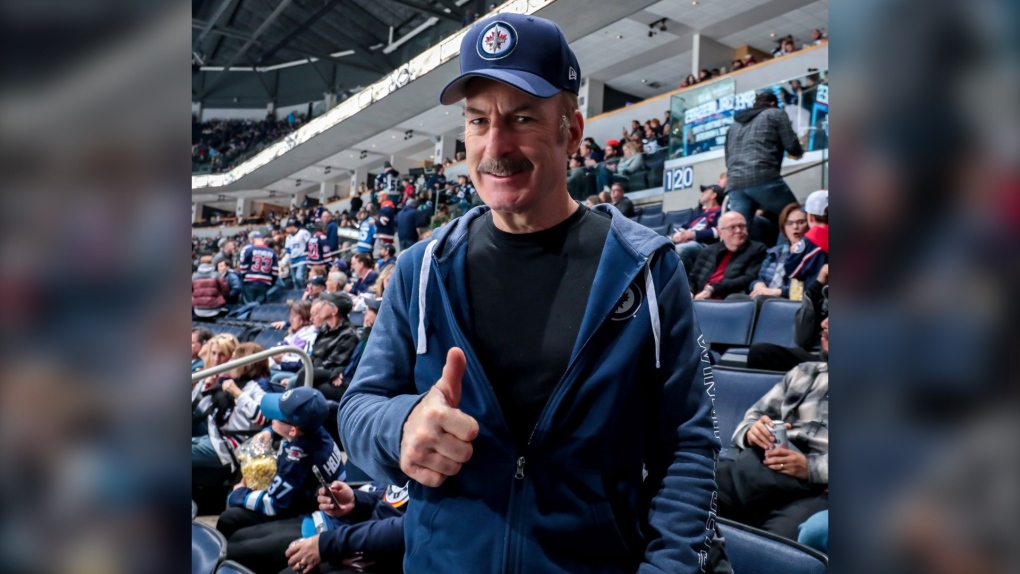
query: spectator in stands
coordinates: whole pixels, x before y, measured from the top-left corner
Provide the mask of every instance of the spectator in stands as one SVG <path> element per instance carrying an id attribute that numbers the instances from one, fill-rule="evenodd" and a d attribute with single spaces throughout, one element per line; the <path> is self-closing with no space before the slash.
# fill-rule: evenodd
<path id="1" fill-rule="evenodd" d="M 349 214 L 356 214 L 362 210 L 363 206 L 362 191 L 364 191 L 363 189 L 359 189 L 359 191 L 354 194 L 350 201 Z"/>
<path id="2" fill-rule="evenodd" d="M 659 139 L 659 135 L 655 130 L 652 124 L 650 123 L 644 126 L 644 133 L 642 141 L 644 152 L 651 154 L 656 152 L 660 148 Z"/>
<path id="3" fill-rule="evenodd" d="M 284 438 L 276 461 L 277 471 L 268 490 L 253 490 L 242 481 L 235 486 L 227 501 L 228 508 L 218 518 L 216 528 L 228 539 L 227 558 L 262 572 L 278 572 L 287 566 L 285 553 L 290 543 L 301 536 L 302 515 L 312 513 L 319 507 L 316 498 L 319 483 L 311 471 L 313 466 L 318 468 L 327 482 L 347 479 L 340 449 L 323 427 L 328 412 L 326 401 L 321 393 L 308 387 L 298 387 L 283 393 L 268 393 L 262 399 L 260 407 L 266 418 L 271 419 L 273 432 Z"/>
<path id="4" fill-rule="evenodd" d="M 781 41 L 781 51 L 780 55 L 785 55 L 790 54 L 798 50 L 792 37 L 789 36 Z"/>
<path id="5" fill-rule="evenodd" d="M 618 209 L 625 217 L 633 217 L 635 213 L 635 209 L 633 203 L 625 195 L 625 188 L 624 184 L 615 181 L 612 185 L 610 194 L 612 205 Z"/>
<path id="6" fill-rule="evenodd" d="M 402 193 L 399 206 L 403 206 L 407 201 L 412 199 L 415 197 L 416 189 L 411 179 L 406 177 L 401 180 L 401 189 Z"/>
<path id="7" fill-rule="evenodd" d="M 789 257 L 784 261 L 785 271 L 791 284 L 791 290 L 795 295 L 791 298 L 798 299 L 800 294 L 796 293 L 816 277 L 820 270 L 828 261 L 829 238 L 828 229 L 828 190 L 818 190 L 810 194 L 805 201 L 803 209 L 807 218 L 808 229 L 800 241 L 791 247 Z"/>
<path id="8" fill-rule="evenodd" d="M 313 374 L 314 384 L 329 400 L 339 401 L 346 389 L 338 378 L 347 364 L 358 342 L 358 338 L 348 317 L 354 305 L 351 297 L 344 293 L 323 294 L 313 304 L 311 310 L 313 324 L 319 329 L 311 354 L 314 370 Z M 293 389 L 295 381 L 303 381 L 303 372 L 299 372 L 296 377 L 290 380 L 289 386 Z"/>
<path id="9" fill-rule="evenodd" d="M 339 238 L 338 231 L 339 225 L 330 211 L 327 210 L 323 212 L 322 221 L 325 226 L 325 233 L 330 252 L 335 254 L 339 249 Z"/>
<path id="10" fill-rule="evenodd" d="M 623 145 L 624 154 L 624 158 L 619 161 L 616 171 L 618 175 L 613 180 L 624 179 L 629 180 L 629 176 L 634 173 L 644 169 L 644 161 L 640 146 L 633 142 L 628 142 Z"/>
<path id="11" fill-rule="evenodd" d="M 325 276 L 317 275 L 307 281 L 306 288 L 302 296 L 302 301 L 315 301 L 326 289 L 327 280 Z"/>
<path id="12" fill-rule="evenodd" d="M 632 120 L 630 126 L 631 126 L 629 132 L 626 128 L 622 128 L 622 135 L 624 140 L 629 140 L 635 138 L 639 138 L 643 137 L 643 128 L 641 123 L 637 120 Z"/>
<path id="13" fill-rule="evenodd" d="M 338 509 L 325 489 L 319 488 L 319 511 L 304 521 L 309 532 L 315 532 L 316 524 L 321 525 L 322 532 L 297 540 L 287 548 L 286 554 L 290 568 L 279 574 L 302 574 L 315 571 L 325 574 L 350 572 L 345 566 L 345 561 L 370 562 L 370 572 L 378 574 L 402 574 L 405 548 L 403 524 L 408 501 L 408 488 L 373 484 L 370 490 L 354 490 L 347 484 L 337 481 L 330 484 L 330 492 L 341 505 Z"/>
<path id="14" fill-rule="evenodd" d="M 620 153 L 620 141 L 611 139 L 606 142 L 604 162 L 596 163 L 589 160 L 584 164 L 588 167 L 595 169 L 596 179 L 596 190 L 602 190 L 608 188 L 612 179 L 612 174 L 616 173 L 617 168 L 622 156 Z"/>
<path id="15" fill-rule="evenodd" d="M 212 263 L 213 256 L 207 255 L 201 257 L 198 269 L 192 276 L 191 283 L 191 302 L 194 316 L 207 319 L 214 318 L 227 312 L 225 297 L 230 293 L 230 289 L 225 278 L 216 271 Z"/>
<path id="16" fill-rule="evenodd" d="M 382 274 L 379 282 L 371 288 L 372 293 L 367 293 L 361 296 L 361 300 L 364 304 L 364 313 L 360 339 L 347 364 L 338 378 L 333 380 L 334 384 L 344 385 L 345 380 L 348 384 L 353 380 L 362 357 L 382 302 L 380 293 L 384 291 L 385 283 L 392 274 L 394 267 L 390 267 Z"/>
<path id="17" fill-rule="evenodd" d="M 375 223 L 376 227 L 374 246 L 372 252 L 373 256 L 377 258 L 381 257 L 382 250 L 383 246 L 388 244 L 393 245 L 396 233 L 396 219 L 397 211 L 394 202 L 389 200 L 384 200 L 381 204 Z"/>
<path id="18" fill-rule="evenodd" d="M 418 209 L 418 203 L 413 199 L 408 201 L 397 215 L 397 235 L 399 246 L 401 251 L 408 249 L 419 240 L 419 233 L 418 229 L 426 226 L 426 215 Z"/>
<path id="19" fill-rule="evenodd" d="M 196 408 L 207 423 L 207 434 L 192 439 L 192 468 L 217 469 L 227 467 L 232 471 L 236 469 L 236 459 L 233 454 L 240 444 L 262 429 L 268 422 L 259 410 L 259 402 L 264 394 L 271 391 L 269 363 L 265 359 L 231 369 L 228 375 L 215 378 L 210 377 L 200 393 Z M 255 354 L 264 350 L 257 343 L 242 343 L 235 348 L 229 360 L 235 360 Z"/>
<path id="20" fill-rule="evenodd" d="M 434 192 L 437 192 L 445 187 L 447 180 L 445 173 L 445 166 L 441 164 L 437 164 L 435 167 L 435 172 L 431 175 L 429 177 L 426 183 L 426 188 Z"/>
<path id="21" fill-rule="evenodd" d="M 812 30 L 812 45 L 820 45 L 828 42 L 828 37 L 819 29 L 817 28 Z"/>
<path id="22" fill-rule="evenodd" d="M 213 265 L 217 267 L 220 260 L 225 260 L 233 267 L 236 263 L 236 243 L 231 240 L 222 240 L 221 251 L 216 254 L 213 259 Z"/>
<path id="23" fill-rule="evenodd" d="M 378 272 L 380 272 L 387 267 L 394 265 L 396 261 L 396 246 L 389 244 L 382 247 L 382 257 L 376 261 L 376 268 Z"/>
<path id="24" fill-rule="evenodd" d="M 612 203 L 611 192 L 609 191 L 602 191 L 598 193 L 599 203 L 603 203 L 610 204 Z"/>
<path id="25" fill-rule="evenodd" d="M 713 76 L 712 72 L 706 68 L 700 70 L 698 77 L 698 83 L 704 82 L 712 78 Z"/>
<path id="26" fill-rule="evenodd" d="M 218 265 L 217 271 L 224 279 L 228 286 L 228 292 L 225 297 L 226 304 L 231 305 L 237 304 L 240 300 L 243 292 L 242 280 L 240 276 L 230 265 L 226 259 L 221 259 Z"/>
<path id="27" fill-rule="evenodd" d="M 375 183 L 375 190 L 383 192 L 382 196 L 377 195 L 377 201 L 381 204 L 384 199 L 388 199 L 395 204 L 400 198 L 400 194 L 399 183 L 400 185 L 399 172 L 394 168 L 389 160 L 384 162 L 384 168 L 382 172 L 376 176 Z"/>
<path id="28" fill-rule="evenodd" d="M 749 297 L 761 301 L 770 298 L 790 298 L 790 279 L 785 270 L 785 263 L 791 252 L 791 246 L 798 245 L 808 227 L 807 217 L 803 212 L 799 203 L 795 203 L 789 205 L 780 213 L 779 222 L 781 237 L 778 244 L 768 250 L 757 280 L 752 283 L 749 290 Z"/>
<path id="29" fill-rule="evenodd" d="M 675 245 L 675 249 L 686 269 L 692 268 L 698 255 L 708 244 L 716 243 L 719 238 L 718 223 L 724 194 L 724 190 L 717 185 L 701 186 L 698 208 L 692 215 L 688 221 L 683 224 L 672 234 L 671 238 Z"/>
<path id="30" fill-rule="evenodd" d="M 284 346 L 296 346 L 310 354 L 318 332 L 311 320 L 311 312 L 312 302 L 307 300 L 294 301 L 289 308 L 289 327 L 282 321 L 272 323 L 272 328 L 281 329 L 287 326 L 288 332 L 280 344 Z M 270 357 L 271 382 L 281 384 L 293 377 L 303 366 L 299 355 L 295 353 L 284 353 Z"/>
<path id="31" fill-rule="evenodd" d="M 739 70 L 743 68 L 744 66 L 744 62 L 740 59 L 735 59 L 732 61 L 731 68 L 731 72 Z"/>
<path id="32" fill-rule="evenodd" d="M 322 221 L 318 221 L 313 224 L 314 233 L 307 243 L 306 248 L 307 257 L 306 260 L 306 266 L 325 266 L 331 264 L 333 259 L 333 254 L 330 250 L 326 233 L 326 224 Z"/>
<path id="33" fill-rule="evenodd" d="M 666 240 L 606 207 L 591 213 L 569 197 L 563 160 L 580 144 L 584 123 L 575 98 L 583 72 L 554 23 L 532 16 L 502 13 L 498 23 L 515 29 L 521 45 L 504 44 L 496 60 L 486 59 L 479 43 L 497 22 L 485 19 L 465 34 L 461 48 L 461 75 L 443 90 L 443 104 L 465 98 L 467 165 L 489 210 L 474 210 L 436 233 L 431 247 L 414 247 L 398 261 L 399 270 L 387 294 L 362 367 L 340 407 L 340 429 L 348 455 L 371 475 L 399 484 L 408 476 L 417 511 L 431 520 L 407 520 L 408 564 L 428 564 L 429 571 L 454 572 L 470 568 L 499 569 L 506 558 L 520 557 L 520 571 L 660 570 L 666 572 L 696 569 L 712 497 L 712 468 L 719 444 L 712 431 L 711 400 L 702 389 L 700 357 L 688 294 L 676 291 L 679 264 Z M 509 453 L 519 452 L 514 472 L 519 479 L 493 479 Z M 519 523 L 520 547 L 503 553 L 508 524 Z M 576 341 L 591 341 L 579 363 L 568 364 Z M 565 416 L 543 417 L 531 446 L 527 442 L 542 409 Z M 661 366 L 652 352 L 661 316 Z M 457 345 L 469 345 L 470 365 Z M 605 509 L 605 516 L 593 520 L 592 508 Z M 458 323 L 473 335 L 460 337 Z M 649 473 L 642 488 L 642 462 Z"/>
<path id="34" fill-rule="evenodd" d="M 586 160 L 584 156 L 578 154 L 570 157 L 568 161 L 568 172 L 567 183 L 568 191 L 573 199 L 579 199 L 588 195 L 591 191 L 588 176 L 589 169 L 585 165 L 585 161 L 592 162 L 595 160 Z"/>
<path id="35" fill-rule="evenodd" d="M 591 195 L 587 197 L 585 202 L 585 206 L 589 208 L 593 208 L 597 205 L 601 203 L 598 195 Z"/>
<path id="36" fill-rule="evenodd" d="M 719 220 L 719 228 L 720 242 L 709 246 L 702 250 L 688 274 L 694 299 L 723 299 L 734 293 L 745 293 L 751 282 L 756 278 L 765 255 L 764 244 L 748 239 L 748 230 L 746 220 L 738 212 L 726 212 Z"/>
<path id="37" fill-rule="evenodd" d="M 731 441 L 741 450 L 734 460 L 719 461 L 716 474 L 719 490 L 719 515 L 795 540 L 798 536 L 798 526 L 815 513 L 827 509 L 829 396 L 827 354 L 829 349 L 828 324 L 827 318 L 822 324 L 822 362 L 806 362 L 789 371 L 783 379 L 748 410 L 744 420 L 735 431 Z M 778 424 L 786 425 L 789 448 L 779 447 L 770 428 Z"/>
<path id="38" fill-rule="evenodd" d="M 680 87 L 684 88 L 692 86 L 698 83 L 698 79 L 692 74 L 688 74 L 686 78 L 681 82 Z"/>
<path id="39" fill-rule="evenodd" d="M 244 299 L 244 303 L 262 303 L 266 301 L 269 288 L 277 280 L 279 273 L 278 259 L 275 251 L 266 245 L 261 233 L 255 231 L 250 234 L 252 243 L 246 246 L 241 254 L 239 268 L 242 278 Z"/>
<path id="40" fill-rule="evenodd" d="M 663 134 L 667 136 L 670 134 L 672 127 L 672 123 L 671 114 L 670 110 L 665 110 L 664 114 L 664 118 L 662 124 Z"/>
<path id="41" fill-rule="evenodd" d="M 285 241 L 285 247 L 286 251 L 289 255 L 292 279 L 296 289 L 304 289 L 307 275 L 306 270 L 307 250 L 307 244 L 311 237 L 310 233 L 300 225 L 298 219 L 292 217 L 288 220 L 285 228 L 288 235 Z"/>
<path id="42" fill-rule="evenodd" d="M 353 274 L 351 278 L 351 282 L 345 286 L 344 291 L 351 295 L 358 295 L 365 292 L 374 284 L 378 277 L 378 273 L 375 270 L 375 262 L 369 253 L 358 253 L 353 257 L 351 262 Z"/>
<path id="43" fill-rule="evenodd" d="M 435 215 L 432 217 L 431 228 L 435 229 L 445 224 L 451 220 L 448 206 L 445 204 L 440 204 L 437 208 Z"/>
<path id="44" fill-rule="evenodd" d="M 348 280 L 346 273 L 338 270 L 333 270 L 328 273 L 326 280 L 325 291 L 329 293 L 343 292 L 343 287 L 347 284 Z"/>
<path id="45" fill-rule="evenodd" d="M 769 91 L 757 94 L 752 108 L 737 113 L 727 134 L 725 149 L 727 175 L 728 209 L 739 213 L 750 223 L 759 207 L 773 223 L 778 223 L 778 215 L 785 206 L 797 200 L 780 175 L 780 169 L 784 152 L 796 158 L 803 154 L 803 150 L 786 113 L 777 107 L 778 100 L 775 94 Z"/>
<path id="46" fill-rule="evenodd" d="M 380 300 L 382 299 L 389 281 L 391 278 L 396 268 L 395 266 L 389 266 L 380 272 L 378 278 L 372 286 L 367 291 Z"/>
<path id="47" fill-rule="evenodd" d="M 213 333 L 209 329 L 202 327 L 192 329 L 191 336 L 191 349 L 192 353 L 191 368 L 192 373 L 198 372 L 204 368 L 204 362 L 200 355 L 208 342 L 213 337 Z"/>
<path id="48" fill-rule="evenodd" d="M 828 316 L 828 264 L 826 264 L 804 291 L 800 306 L 796 314 L 793 328 L 796 347 L 785 347 L 769 343 L 757 343 L 750 346 L 746 363 L 748 368 L 778 371 L 786 371 L 801 363 L 818 360 L 818 354 L 814 351 L 819 345 L 822 331 L 821 324 Z"/>
<path id="49" fill-rule="evenodd" d="M 581 142 L 579 149 L 579 153 L 584 159 L 593 161 L 597 163 L 604 160 L 604 152 L 597 145 L 592 138 L 587 138 Z M 581 162 L 583 165 L 584 161 Z"/>
<path id="50" fill-rule="evenodd" d="M 376 219 L 368 216 L 366 211 L 362 211 L 365 215 L 359 226 L 359 235 L 357 244 L 354 250 L 358 253 L 373 253 L 375 242 L 375 237 L 377 232 Z"/>

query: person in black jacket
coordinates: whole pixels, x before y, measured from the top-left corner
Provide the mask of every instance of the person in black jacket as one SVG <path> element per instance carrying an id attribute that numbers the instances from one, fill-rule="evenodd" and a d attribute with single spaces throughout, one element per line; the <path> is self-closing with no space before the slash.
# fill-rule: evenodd
<path id="1" fill-rule="evenodd" d="M 828 317 L 828 263 L 822 267 L 815 280 L 808 285 L 804 292 L 800 307 L 796 314 L 793 327 L 795 341 L 798 347 L 785 347 L 769 343 L 752 344 L 748 352 L 747 368 L 779 371 L 789 371 L 801 363 L 812 361 L 827 361 L 827 357 L 823 355 L 819 359 L 819 353 L 813 350 L 819 348 L 822 329 L 821 322 Z"/>
<path id="2" fill-rule="evenodd" d="M 417 209 L 417 202 L 412 199 L 407 201 L 396 217 L 397 225 L 397 232 L 400 251 L 410 248 L 419 238 L 418 228 L 425 227 L 425 214 Z"/>
<path id="3" fill-rule="evenodd" d="M 311 310 L 312 323 L 320 329 L 312 348 L 311 357 L 314 368 L 314 384 L 329 401 L 340 401 L 346 388 L 341 376 L 359 341 L 358 336 L 351 324 L 348 317 L 353 305 L 351 298 L 345 292 L 329 293 L 323 292 L 313 304 Z M 289 385 L 302 385 L 304 380 L 303 368 Z"/>
<path id="4" fill-rule="evenodd" d="M 751 282 L 756 279 L 766 254 L 766 248 L 762 243 L 748 239 L 748 230 L 745 218 L 739 213 L 731 211 L 721 215 L 718 227 L 720 242 L 709 246 L 702 250 L 688 274 L 690 287 L 695 299 L 723 299 L 732 294 L 744 294 Z"/>

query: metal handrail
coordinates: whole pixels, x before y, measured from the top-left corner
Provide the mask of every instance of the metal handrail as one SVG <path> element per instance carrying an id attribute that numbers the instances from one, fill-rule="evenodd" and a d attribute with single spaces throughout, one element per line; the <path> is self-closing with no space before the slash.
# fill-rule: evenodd
<path id="1" fill-rule="evenodd" d="M 264 359 L 282 353 L 294 353 L 298 354 L 304 366 L 305 377 L 304 386 L 313 387 L 314 375 L 314 368 L 310 356 L 301 348 L 294 346 L 276 346 L 258 353 L 227 362 L 217 366 L 202 370 L 192 374 L 192 382 L 196 382 L 206 377 L 223 373 L 238 367 Z"/>

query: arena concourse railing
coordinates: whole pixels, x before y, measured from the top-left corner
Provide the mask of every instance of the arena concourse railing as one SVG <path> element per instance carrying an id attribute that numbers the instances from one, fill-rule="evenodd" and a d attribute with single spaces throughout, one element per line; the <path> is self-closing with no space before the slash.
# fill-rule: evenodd
<path id="1" fill-rule="evenodd" d="M 313 387 L 314 375 L 314 368 L 310 356 L 301 348 L 294 346 L 277 346 L 252 355 L 233 360 L 211 368 L 202 370 L 192 374 L 192 382 L 196 382 L 206 377 L 223 373 L 238 367 L 259 361 L 281 353 L 294 353 L 299 356 L 304 367 L 304 386 Z"/>

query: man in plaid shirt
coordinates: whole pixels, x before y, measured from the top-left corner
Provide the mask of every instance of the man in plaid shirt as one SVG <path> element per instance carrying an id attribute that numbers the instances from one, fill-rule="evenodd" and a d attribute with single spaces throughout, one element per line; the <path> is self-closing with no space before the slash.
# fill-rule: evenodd
<path id="1" fill-rule="evenodd" d="M 804 362 L 793 369 L 748 410 L 743 421 L 734 432 L 733 443 L 741 450 L 734 460 L 721 460 L 717 467 L 719 515 L 795 540 L 798 536 L 798 525 L 817 512 L 827 509 L 828 497 L 828 374 L 829 318 L 822 322 L 821 348 L 823 362 Z M 770 428 L 776 425 L 786 425 L 790 448 L 778 447 Z"/>
<path id="2" fill-rule="evenodd" d="M 728 209 L 743 214 L 750 227 L 756 211 L 761 208 L 775 225 L 778 220 L 778 215 L 785 206 L 797 200 L 780 175 L 780 169 L 785 151 L 794 159 L 803 156 L 803 149 L 786 113 L 778 107 L 778 99 L 773 92 L 762 92 L 757 94 L 752 108 L 736 114 L 727 135 L 725 147 L 726 152 Z"/>

